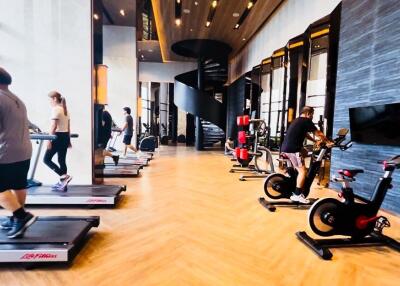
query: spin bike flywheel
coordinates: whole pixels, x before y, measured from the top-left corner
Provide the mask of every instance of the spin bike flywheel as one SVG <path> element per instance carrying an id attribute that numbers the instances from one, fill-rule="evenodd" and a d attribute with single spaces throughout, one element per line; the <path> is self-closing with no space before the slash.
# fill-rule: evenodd
<path id="1" fill-rule="evenodd" d="M 325 198 L 319 200 L 315 202 L 309 210 L 308 214 L 308 218 L 309 224 L 311 228 L 317 235 L 324 236 L 331 236 L 337 234 L 337 230 L 335 226 L 340 218 L 340 210 L 342 206 L 342 203 L 335 199 L 331 198 Z"/>
<path id="2" fill-rule="evenodd" d="M 283 174 L 275 173 L 270 175 L 266 178 L 266 179 L 264 183 L 264 191 L 267 196 L 272 199 L 276 199 L 287 198 L 289 193 L 289 198 L 291 193 L 290 185 L 288 177 L 284 176 Z"/>

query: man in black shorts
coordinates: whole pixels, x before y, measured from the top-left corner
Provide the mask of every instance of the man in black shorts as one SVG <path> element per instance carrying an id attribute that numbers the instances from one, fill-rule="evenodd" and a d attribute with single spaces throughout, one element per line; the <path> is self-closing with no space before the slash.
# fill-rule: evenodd
<path id="1" fill-rule="evenodd" d="M 128 107 L 124 107 L 123 110 L 124 110 L 125 122 L 123 127 L 120 132 L 124 132 L 123 144 L 124 143 L 125 144 L 124 153 L 124 157 L 126 157 L 127 150 L 128 148 L 132 150 L 133 152 L 137 152 L 137 150 L 133 145 L 132 147 L 131 142 L 133 135 L 133 119 L 131 115 L 131 109 Z"/>
<path id="2" fill-rule="evenodd" d="M 110 151 L 106 149 L 107 147 L 108 142 L 112 137 L 112 131 L 113 121 L 110 113 L 104 108 L 102 112 L 102 126 L 100 134 L 100 147 L 103 148 L 103 156 L 107 156 L 112 158 L 114 162 L 115 165 L 118 165 L 119 159 L 119 155 L 113 155 Z"/>
<path id="3" fill-rule="evenodd" d="M 307 154 L 303 147 L 303 144 L 306 138 L 316 143 L 316 140 L 308 134 L 312 133 L 318 137 L 321 141 L 330 142 L 321 131 L 317 129 L 313 122 L 314 108 L 306 106 L 302 109 L 300 117 L 296 118 L 290 125 L 281 148 L 281 152 L 285 154 L 290 160 L 293 166 L 298 172 L 296 187 L 295 191 L 289 199 L 302 203 L 309 203 L 309 200 L 304 197 L 303 192 L 303 188 L 308 169 L 305 167 L 304 160 Z"/>
<path id="4" fill-rule="evenodd" d="M 36 217 L 30 213 L 25 211 L 24 207 L 26 196 L 27 178 L 32 152 L 32 148 L 29 135 L 27 113 L 25 105 L 19 98 L 9 91 L 8 86 L 12 83 L 12 78 L 5 70 L 0 67 L 0 205 L 5 209 L 12 212 L 12 216 L 8 219 L 0 224 L 0 227 L 4 230 L 8 230 L 7 235 L 10 238 L 18 238 L 22 237 L 27 228 L 36 221 Z"/>

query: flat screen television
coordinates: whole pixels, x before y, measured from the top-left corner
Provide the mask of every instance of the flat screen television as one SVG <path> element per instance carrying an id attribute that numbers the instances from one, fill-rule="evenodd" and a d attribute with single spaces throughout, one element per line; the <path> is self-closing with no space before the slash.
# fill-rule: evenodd
<path id="1" fill-rule="evenodd" d="M 349 109 L 351 136 L 352 141 L 364 144 L 400 146 L 400 103 L 391 104 L 352 108 Z"/>

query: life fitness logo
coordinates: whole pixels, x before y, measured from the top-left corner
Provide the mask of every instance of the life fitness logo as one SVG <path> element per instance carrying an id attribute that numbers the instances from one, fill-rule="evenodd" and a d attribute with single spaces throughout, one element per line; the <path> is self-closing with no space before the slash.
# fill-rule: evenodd
<path id="1" fill-rule="evenodd" d="M 106 199 L 89 199 L 88 198 L 87 203 L 103 203 L 107 202 Z"/>
<path id="2" fill-rule="evenodd" d="M 57 258 L 57 254 L 45 253 L 26 253 L 19 259 L 22 260 L 29 260 L 46 259 L 53 259 Z"/>

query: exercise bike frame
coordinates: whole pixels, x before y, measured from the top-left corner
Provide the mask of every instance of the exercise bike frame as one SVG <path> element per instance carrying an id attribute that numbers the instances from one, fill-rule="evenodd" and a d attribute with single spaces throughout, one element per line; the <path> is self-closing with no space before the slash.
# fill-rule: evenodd
<path id="1" fill-rule="evenodd" d="M 337 217 L 332 220 L 333 231 L 327 236 L 340 235 L 348 236 L 351 238 L 321 239 L 314 239 L 308 235 L 305 231 L 297 232 L 296 235 L 298 239 L 316 253 L 320 257 L 325 260 L 329 260 L 334 256 L 329 248 L 350 247 L 375 246 L 386 246 L 398 251 L 400 251 L 400 242 L 382 234 L 383 227 L 391 225 L 386 218 L 381 216 L 377 216 L 387 192 L 392 186 L 392 175 L 394 170 L 400 166 L 389 165 L 384 167 L 384 175 L 378 179 L 374 191 L 370 200 L 366 199 L 355 194 L 353 190 L 350 186 L 350 182 L 355 181 L 353 177 L 347 178 L 343 175 L 338 178 L 334 178 L 333 181 L 342 183 L 342 192 L 340 196 L 343 198 L 343 202 L 339 203 L 340 207 L 340 212 L 336 213 Z M 321 205 L 328 199 L 321 199 L 318 203 Z M 329 217 L 329 211 L 326 214 L 320 214 L 321 217 Z M 317 206 L 317 203 L 310 208 L 311 215 L 313 208 Z M 362 201 L 357 203 L 354 199 Z M 309 222 L 313 218 L 309 217 Z M 394 158 L 400 158 L 400 155 Z"/>
<path id="2" fill-rule="evenodd" d="M 289 200 L 296 187 L 296 183 L 298 172 L 292 165 L 289 159 L 282 159 L 288 166 L 286 169 L 287 176 L 277 173 L 272 174 L 267 177 L 264 183 L 264 191 L 268 197 L 266 189 L 268 185 L 268 181 L 274 176 L 281 176 L 285 180 L 283 183 L 286 188 L 282 192 L 278 191 L 283 195 L 276 199 L 284 199 L 284 201 L 268 201 L 262 197 L 258 198 L 259 203 L 268 210 L 272 212 L 276 211 L 276 206 L 301 208 L 302 209 L 312 207 L 310 206 L 318 200 L 314 198 L 309 198 L 309 203 L 305 204 Z M 327 154 L 328 150 L 336 147 L 343 151 L 353 146 L 351 141 L 343 145 L 340 144 L 344 141 L 349 130 L 345 128 L 341 128 L 338 133 L 338 137 L 333 140 L 334 145 L 329 148 L 326 144 L 322 145 L 316 159 L 314 154 L 311 155 L 311 161 L 304 184 L 304 196 L 308 197 L 313 182 L 319 171 L 323 161 Z"/>

